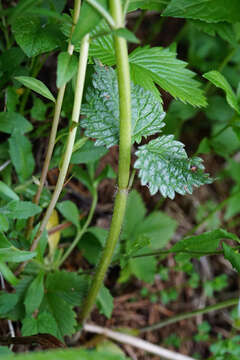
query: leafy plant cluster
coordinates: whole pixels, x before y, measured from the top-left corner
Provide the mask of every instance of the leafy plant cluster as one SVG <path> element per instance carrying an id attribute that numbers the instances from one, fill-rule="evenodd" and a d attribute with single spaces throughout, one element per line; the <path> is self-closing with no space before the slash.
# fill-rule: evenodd
<path id="1" fill-rule="evenodd" d="M 13 6 L 0 5 L 3 35 L 0 44 L 1 99 L 0 128 L 2 142 L 0 146 L 0 272 L 12 291 L 0 290 L 0 318 L 21 322 L 21 336 L 49 333 L 64 342 L 64 335 L 72 336 L 79 328 L 78 314 L 91 290 L 92 274 L 81 269 L 72 273 L 61 268 L 75 246 L 94 269 L 100 262 L 108 243 L 109 231 L 90 224 L 97 205 L 99 186 L 105 178 L 116 179 L 116 173 L 109 164 L 99 172 L 100 160 L 111 148 L 125 142 L 121 134 L 121 97 L 119 87 L 119 64 L 114 41 L 119 38 L 134 44 L 135 49 L 128 56 L 131 85 L 131 142 L 134 160 L 131 179 L 125 192 L 130 191 L 136 170 L 142 185 L 148 186 L 150 194 L 174 199 L 176 195 L 192 194 L 195 187 L 211 183 L 212 179 L 204 171 L 203 160 L 197 155 L 215 153 L 225 161 L 225 169 L 218 174 L 217 181 L 229 179 L 235 183 L 231 194 L 220 204 L 208 201 L 198 209 L 196 227 L 170 248 L 169 244 L 177 227 L 177 221 L 157 208 L 149 214 L 140 194 L 135 189 L 129 192 L 120 240 L 113 253 L 112 264 L 120 267 L 119 283 L 126 283 L 133 276 L 141 281 L 152 284 L 157 275 L 167 282 L 169 271 L 158 260 L 173 252 L 180 270 L 186 273 L 189 286 L 196 289 L 200 286 L 199 276 L 193 269 L 191 259 L 209 255 L 223 254 L 236 271 L 240 273 L 239 239 L 229 221 L 236 221 L 240 210 L 239 163 L 233 156 L 239 150 L 239 69 L 240 7 L 238 0 L 232 0 L 227 9 L 224 0 L 191 0 L 121 1 L 125 12 L 154 10 L 161 14 L 162 20 L 173 17 L 186 19 L 179 41 L 188 41 L 188 62 L 207 82 L 205 90 L 186 62 L 178 59 L 175 42 L 166 48 L 160 47 L 140 46 L 136 34 L 125 27 L 114 28 L 112 14 L 107 0 L 83 2 L 78 21 L 74 22 L 74 11 L 66 13 L 66 1 L 44 1 L 22 0 Z M 50 118 L 55 117 L 58 110 L 63 120 L 54 142 L 54 151 L 49 167 L 62 169 L 67 154 L 69 155 L 68 178 L 85 186 L 93 199 L 87 217 L 69 197 L 67 186 L 61 188 L 62 194 L 45 226 L 41 231 L 42 221 L 54 196 L 50 188 L 45 186 L 36 202 L 41 180 L 41 171 L 36 155 L 39 140 L 49 136 L 51 125 Z M 182 128 L 189 129 L 191 119 L 197 115 L 204 120 L 203 129 L 210 128 L 211 135 L 202 139 L 194 155 L 189 158 L 180 139 Z M 70 117 L 79 83 L 79 62 L 87 36 L 90 40 L 88 63 L 79 124 Z M 211 347 L 212 359 L 237 358 L 237 345 L 239 341 L 237 336 L 227 340 L 220 340 Z M 113 309 L 113 298 L 109 290 L 102 283 L 96 301 L 99 312 L 110 319 Z M 228 279 L 224 273 L 202 284 L 206 295 L 210 297 L 226 288 Z M 81 354 L 87 358 L 122 359 L 126 356 L 97 351 L 93 352 L 69 350 L 68 356 L 72 358 Z M 178 299 L 178 291 L 170 288 L 149 297 L 152 302 L 160 300 L 165 305 Z M 41 70 L 51 55 L 57 53 L 56 80 L 50 73 L 50 82 Z M 202 323 L 195 338 L 196 342 L 208 341 L 210 330 L 209 323 Z M 169 93 L 173 99 L 167 111 L 163 99 L 163 91 Z M 179 339 L 174 335 L 164 343 L 179 348 Z M 68 143 L 73 131 L 76 135 L 72 151 L 68 154 Z M 226 205 L 224 223 L 227 229 L 221 223 L 218 212 Z M 201 234 L 193 235 L 203 223 L 207 231 Z M 61 90 L 64 94 L 62 106 L 58 109 Z M 224 60 L 222 55 L 227 47 L 229 51 Z M 64 351 L 56 356 L 65 358 Z M 144 290 L 142 296 L 150 295 Z M 68 246 L 65 251 L 61 244 Z M 41 358 L 41 353 L 33 356 Z"/>

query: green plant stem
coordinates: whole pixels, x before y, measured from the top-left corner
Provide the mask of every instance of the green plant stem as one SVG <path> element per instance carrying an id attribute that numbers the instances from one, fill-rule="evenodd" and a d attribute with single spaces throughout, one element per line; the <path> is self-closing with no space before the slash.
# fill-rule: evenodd
<path id="1" fill-rule="evenodd" d="M 55 144 L 57 131 L 60 118 L 61 111 L 64 95 L 65 93 L 66 83 L 59 88 L 54 111 L 53 122 L 50 135 L 46 156 L 44 162 L 43 168 L 41 174 L 39 186 L 36 194 L 33 202 L 37 205 L 39 204 L 40 198 L 46 179 L 54 147 Z M 79 17 L 81 4 L 81 0 L 75 0 L 74 6 L 73 17 L 73 21 L 69 40 L 68 47 L 68 52 L 71 56 L 73 53 L 74 47 L 71 42 L 72 35 Z M 31 233 L 34 221 L 34 216 L 29 219 L 27 230 L 27 238 L 30 234 Z"/>
<path id="2" fill-rule="evenodd" d="M 33 242 L 31 247 L 31 251 L 35 250 L 38 244 L 40 238 L 48 222 L 54 208 L 58 200 L 60 194 L 62 190 L 72 154 L 77 129 L 77 125 L 79 120 L 82 98 L 86 72 L 88 56 L 89 44 L 89 33 L 83 39 L 81 44 L 79 62 L 74 101 L 71 124 L 67 141 L 66 147 L 64 151 L 64 156 L 58 179 L 55 189 L 48 207 L 46 212 L 41 223 L 38 233 Z"/>
<path id="3" fill-rule="evenodd" d="M 222 209 L 228 202 L 229 201 L 234 197 L 238 195 L 240 195 L 240 191 L 237 191 L 225 199 L 220 203 L 211 211 L 210 211 L 208 215 L 203 219 L 195 226 L 189 231 L 184 235 L 186 236 L 191 235 L 197 231 L 204 223 L 210 219 L 212 215 L 216 213 L 218 211 Z"/>
<path id="4" fill-rule="evenodd" d="M 97 11 L 108 23 L 111 28 L 115 29 L 116 25 L 115 26 L 115 22 L 111 15 L 106 11 L 104 7 L 99 4 L 99 3 L 94 0 L 86 0 L 91 6 L 97 10 Z"/>
<path id="5" fill-rule="evenodd" d="M 198 315 L 204 314 L 208 313 L 212 311 L 216 311 L 222 309 L 232 306 L 237 305 L 239 301 L 239 298 L 234 298 L 212 305 L 208 306 L 204 308 L 185 313 L 178 315 L 172 317 L 168 319 L 144 328 L 140 329 L 140 333 L 156 330 L 179 321 L 188 319 Z"/>
<path id="6" fill-rule="evenodd" d="M 92 204 L 86 221 L 83 226 L 82 229 L 79 230 L 75 238 L 58 263 L 58 267 L 60 267 L 70 254 L 77 245 L 80 240 L 84 234 L 87 230 L 88 227 L 91 222 L 92 218 L 94 214 L 98 199 L 97 191 L 98 190 L 94 189 Z"/>
<path id="7" fill-rule="evenodd" d="M 130 169 L 131 147 L 131 102 L 130 79 L 127 44 L 126 39 L 116 36 L 114 36 L 118 79 L 119 95 L 120 125 L 119 161 L 118 184 L 118 189 L 115 200 L 112 220 L 106 244 L 104 249 L 94 277 L 91 286 L 90 290 L 84 304 L 82 312 L 80 315 L 80 320 L 85 323 L 95 303 L 97 295 L 103 283 L 106 272 L 110 264 L 120 233 L 124 218 L 127 200 Z M 110 0 L 110 10 L 117 26 L 119 28 L 124 26 L 124 20 L 121 5 L 121 0 Z"/>

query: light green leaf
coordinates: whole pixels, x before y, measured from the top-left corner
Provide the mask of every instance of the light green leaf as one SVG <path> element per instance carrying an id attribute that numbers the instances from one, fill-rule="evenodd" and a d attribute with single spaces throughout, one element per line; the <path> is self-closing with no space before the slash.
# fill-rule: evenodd
<path id="1" fill-rule="evenodd" d="M 52 24 L 42 23 L 42 18 L 37 16 L 24 14 L 24 17 L 22 14 L 16 18 L 13 24 L 12 29 L 16 40 L 18 44 L 28 57 L 32 57 L 47 52 L 51 51 L 55 49 L 61 45 L 63 39 L 60 32 L 58 24 Z"/>
<path id="2" fill-rule="evenodd" d="M 129 195 L 128 197 L 126 211 L 123 228 L 121 236 L 125 238 L 133 236 L 137 228 L 138 224 L 142 222 L 145 216 L 146 212 L 146 208 L 141 196 L 136 190 L 132 190 Z"/>
<path id="3" fill-rule="evenodd" d="M 21 83 L 26 87 L 34 91 L 48 99 L 49 99 L 54 102 L 55 102 L 55 98 L 45 84 L 41 81 L 32 77 L 26 76 L 19 76 L 14 78 L 19 81 Z"/>
<path id="4" fill-rule="evenodd" d="M 141 9 L 158 11 L 162 11 L 166 6 L 169 2 L 171 0 L 140 0 L 136 1 L 134 0 L 130 0 L 128 8 L 128 11 L 133 11 L 139 8 Z"/>
<path id="5" fill-rule="evenodd" d="M 175 192 L 181 194 L 192 193 L 193 189 L 193 186 L 199 186 L 211 182 L 208 175 L 204 173 L 204 167 L 202 164 L 202 159 L 196 157 L 189 160 L 184 149 L 184 144 L 174 140 L 172 135 L 168 136 L 163 136 L 151 141 L 146 145 L 140 146 L 136 152 L 137 159 L 134 165 L 135 168 L 140 169 L 139 174 L 142 185 L 147 185 L 151 194 L 154 195 L 159 190 L 164 197 L 175 198 Z"/>
<path id="6" fill-rule="evenodd" d="M 1 198 L 9 200 L 9 199 L 14 200 L 19 200 L 19 198 L 17 194 L 6 184 L 1 181 L 0 182 L 0 196 Z"/>
<path id="7" fill-rule="evenodd" d="M 118 28 L 118 29 L 114 31 L 114 34 L 120 37 L 122 37 L 126 39 L 128 41 L 132 43 L 134 43 L 138 44 L 140 42 L 138 38 L 135 35 L 135 34 L 126 28 Z"/>
<path id="8" fill-rule="evenodd" d="M 14 286 L 17 285 L 18 281 L 18 280 L 14 274 L 11 270 L 3 261 L 0 254 L 0 271 L 5 279 L 12 285 Z"/>
<path id="9" fill-rule="evenodd" d="M 109 290 L 104 286 L 103 285 L 99 292 L 97 299 L 97 305 L 100 312 L 100 313 L 104 315 L 109 319 L 111 318 L 111 315 L 114 307 L 113 298 Z"/>
<path id="10" fill-rule="evenodd" d="M 46 312 L 43 312 L 39 313 L 37 318 L 38 332 L 40 333 L 51 334 L 56 336 L 57 334 L 57 324 L 55 320 L 52 315 Z"/>
<path id="11" fill-rule="evenodd" d="M 239 273 L 240 271 L 240 255 L 237 250 L 232 249 L 231 246 L 230 246 L 225 243 L 223 243 L 222 246 L 223 246 L 224 256 L 232 265 L 234 269 L 236 269 Z"/>
<path id="12" fill-rule="evenodd" d="M 92 32 L 91 35 L 92 35 L 92 39 L 90 43 L 89 55 L 96 59 L 100 60 L 104 65 L 106 65 L 111 66 L 116 64 L 116 60 L 114 48 L 114 43 L 113 39 L 112 34 L 101 36 L 97 36 L 100 34 L 104 33 L 108 33 L 111 31 L 108 25 L 103 21 L 101 21 Z"/>
<path id="13" fill-rule="evenodd" d="M 71 222 L 78 228 L 80 227 L 79 214 L 78 208 L 77 208 L 76 204 L 69 200 L 67 200 L 60 203 L 58 203 L 57 208 L 60 212 L 67 220 Z"/>
<path id="14" fill-rule="evenodd" d="M 41 207 L 31 202 L 27 201 L 12 201 L 8 203 L 8 204 L 1 208 L 2 213 L 4 213 L 8 218 L 15 219 L 26 219 L 32 216 L 36 215 L 42 211 Z"/>
<path id="15" fill-rule="evenodd" d="M 225 0 L 172 0 L 163 13 L 163 16 L 176 17 L 191 19 L 195 19 L 202 20 L 208 22 L 215 22 L 226 21 L 232 23 L 240 21 L 240 2 L 237 0 L 232 0 L 227 5 Z"/>
<path id="16" fill-rule="evenodd" d="M 44 294 L 44 287 L 43 283 L 44 279 L 44 275 L 43 273 L 39 273 L 29 286 L 26 293 L 24 303 L 26 311 L 27 314 L 31 314 L 37 309 L 38 309 L 42 301 Z"/>
<path id="17" fill-rule="evenodd" d="M 88 33 L 100 22 L 102 18 L 98 11 L 85 1 L 82 6 L 81 9 L 80 15 L 72 37 L 72 41 L 74 45 L 79 45 L 79 43 L 84 36 Z M 97 3 L 98 3 L 107 10 L 108 4 L 107 0 L 98 0 Z"/>
<path id="18" fill-rule="evenodd" d="M 12 162 L 19 177 L 20 181 L 23 181 L 28 179 L 32 174 L 34 169 L 35 163 L 32 152 L 32 147 L 31 143 L 28 139 L 28 138 L 24 136 L 20 133 L 16 131 L 15 131 L 9 139 L 9 151 L 11 159 Z"/>
<path id="19" fill-rule="evenodd" d="M 237 97 L 233 90 L 231 86 L 226 79 L 220 72 L 216 71 L 211 71 L 209 72 L 204 74 L 203 77 L 207 79 L 217 87 L 222 89 L 225 92 L 227 101 L 230 106 L 238 113 L 240 114 L 240 107 L 238 104 Z"/>
<path id="20" fill-rule="evenodd" d="M 157 271 L 157 260 L 153 257 L 146 257 L 148 258 L 142 257 L 138 257 L 140 258 L 130 259 L 129 264 L 132 273 L 139 279 L 148 283 L 152 283 L 154 280 L 155 275 Z"/>
<path id="21" fill-rule="evenodd" d="M 8 231 L 9 227 L 9 223 L 7 217 L 5 215 L 1 214 L 0 215 L 0 232 L 4 232 Z"/>
<path id="22" fill-rule="evenodd" d="M 122 355 L 110 353 L 106 351 L 86 350 L 79 348 L 74 349 L 55 350 L 47 351 L 43 351 L 35 352 L 37 351 L 21 354 L 19 354 L 17 359 L 20 360 L 69 360 L 67 359 L 76 360 L 125 360 L 129 359 Z M 13 360 L 13 355 L 4 355 L 4 360 Z M 34 326 L 31 327 L 34 328 Z"/>
<path id="23" fill-rule="evenodd" d="M 8 248 L 0 248 L 0 257 L 1 261 L 10 262 L 20 262 L 29 260 L 35 256 L 37 254 L 34 252 L 20 250 L 13 246 L 12 246 Z"/>
<path id="24" fill-rule="evenodd" d="M 82 107 L 82 114 L 86 116 L 81 122 L 82 127 L 85 128 L 85 135 L 96 139 L 96 146 L 104 145 L 108 148 L 114 145 L 118 144 L 119 136 L 119 109 L 118 86 L 116 72 L 111 68 L 106 68 L 96 64 L 92 84 L 87 90 L 86 103 Z M 140 142 L 142 138 L 160 132 L 164 125 L 163 120 L 165 114 L 159 101 L 149 92 L 137 85 L 132 85 L 131 93 L 132 111 L 132 142 Z"/>
<path id="25" fill-rule="evenodd" d="M 73 54 L 71 55 L 67 52 L 62 52 L 58 55 L 57 72 L 57 87 L 59 88 L 63 85 L 70 81 L 77 71 L 78 64 L 78 60 L 76 56 Z"/>
<path id="26" fill-rule="evenodd" d="M 33 127 L 29 121 L 24 118 L 21 114 L 11 111 L 7 111 L 9 112 L 0 112 L 0 131 L 8 134 L 12 134 L 13 130 L 15 130 L 19 131 L 19 133 L 23 134 L 32 130 L 34 128 Z"/>
<path id="27" fill-rule="evenodd" d="M 150 48 L 147 46 L 143 47 L 139 47 L 132 52 L 129 57 L 130 67 L 133 77 L 137 83 L 142 86 L 146 86 L 146 78 L 148 81 L 148 90 L 150 82 L 154 87 L 154 82 L 174 97 L 179 99 L 194 106 L 206 106 L 207 102 L 202 90 L 198 88 L 202 85 L 194 79 L 195 73 L 187 69 L 186 68 L 187 63 L 176 58 L 176 54 L 168 49 L 166 49 L 159 47 Z M 137 75 L 133 74 L 137 71 Z"/>

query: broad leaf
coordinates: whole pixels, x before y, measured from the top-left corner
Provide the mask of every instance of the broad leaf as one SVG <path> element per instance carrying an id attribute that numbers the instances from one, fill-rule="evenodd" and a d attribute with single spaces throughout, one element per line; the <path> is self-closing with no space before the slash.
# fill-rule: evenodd
<path id="1" fill-rule="evenodd" d="M 220 72 L 216 71 L 211 71 L 209 72 L 204 74 L 203 77 L 207 79 L 217 87 L 222 89 L 226 94 L 226 98 L 228 103 L 236 112 L 240 114 L 240 107 L 238 104 L 237 97 L 228 81 L 226 79 Z"/>
<path id="2" fill-rule="evenodd" d="M 4 314 L 9 312 L 10 310 L 14 308 L 17 303 L 18 299 L 18 298 L 17 294 L 12 293 L 8 293 L 4 291 L 1 291 L 0 294 L 0 317 Z"/>
<path id="3" fill-rule="evenodd" d="M 151 194 L 153 195 L 159 191 L 164 197 L 175 198 L 175 192 L 181 194 L 192 193 L 193 189 L 193 186 L 199 186 L 211 182 L 207 174 L 204 173 L 204 167 L 202 163 L 202 159 L 196 157 L 189 160 L 184 149 L 184 144 L 174 140 L 172 135 L 167 136 L 163 136 L 151 141 L 146 145 L 140 146 L 136 152 L 137 159 L 134 165 L 135 168 L 140 169 L 139 174 L 142 185 L 147 185 Z"/>
<path id="4" fill-rule="evenodd" d="M 69 200 L 67 200 L 60 203 L 58 203 L 57 208 L 60 212 L 67 220 L 71 222 L 78 228 L 80 227 L 80 223 L 79 212 L 77 207 L 76 204 Z"/>
<path id="5" fill-rule="evenodd" d="M 45 26 L 42 26 L 41 18 L 33 15 L 21 15 L 16 18 L 13 24 L 12 29 L 16 40 L 21 49 L 25 52 L 27 56 L 31 57 L 47 52 L 51 51 L 55 49 L 60 46 L 62 41 L 62 37 L 59 29 L 59 25 L 55 24 L 45 24 Z"/>
<path id="6" fill-rule="evenodd" d="M 79 45 L 79 43 L 84 36 L 85 35 L 91 31 L 101 20 L 101 16 L 98 11 L 85 1 L 82 6 L 79 18 L 72 37 L 72 41 L 74 45 Z M 107 0 L 98 0 L 97 3 L 106 9 L 107 9 L 108 5 L 108 4 Z"/>
<path id="7" fill-rule="evenodd" d="M 225 243 L 223 243 L 222 246 L 223 246 L 224 256 L 232 265 L 234 269 L 236 269 L 239 273 L 240 271 L 240 254 L 235 250 L 230 247 L 232 246 L 230 246 Z"/>
<path id="8" fill-rule="evenodd" d="M 1 261 L 10 262 L 20 262 L 29 260 L 34 257 L 35 257 L 36 253 L 17 249 L 17 248 L 13 246 L 9 248 L 1 248 L 0 251 L 0 259 Z"/>
<path id="9" fill-rule="evenodd" d="M 23 134 L 32 130 L 34 128 L 33 127 L 29 121 L 24 118 L 21 114 L 11 111 L 7 111 L 9 112 L 1 112 L 0 115 L 0 131 L 5 133 L 10 134 L 15 130 L 19 131 L 19 133 Z"/>
<path id="10" fill-rule="evenodd" d="M 44 279 L 44 275 L 43 273 L 39 273 L 36 278 L 32 281 L 27 290 L 24 302 L 27 314 L 31 314 L 37 309 L 38 309 L 42 301 L 44 294 L 44 285 L 43 283 Z"/>
<path id="11" fill-rule="evenodd" d="M 81 148 L 74 152 L 71 158 L 71 163 L 74 164 L 85 164 L 92 163 L 98 160 L 106 154 L 107 152 L 106 148 L 103 146 L 95 146 L 94 142 L 90 140 L 88 140 Z"/>
<path id="12" fill-rule="evenodd" d="M 140 258 L 130 259 L 129 264 L 132 274 L 133 274 L 139 279 L 148 283 L 152 283 L 154 280 L 155 275 L 157 271 L 157 260 L 153 257 L 148 257 L 147 259 L 143 257 L 138 257 Z"/>
<path id="13" fill-rule="evenodd" d="M 26 76 L 19 76 L 14 78 L 17 80 L 25 86 L 30 89 L 34 91 L 48 99 L 49 99 L 54 102 L 55 102 L 55 98 L 45 84 L 39 80 L 32 77 Z"/>
<path id="14" fill-rule="evenodd" d="M 92 39 L 90 43 L 89 55 L 99 60 L 105 65 L 111 66 L 116 64 L 116 60 L 114 48 L 114 43 L 113 38 L 111 34 L 102 36 L 98 36 L 99 34 L 108 33 L 110 30 L 109 26 L 103 21 L 101 21 L 99 25 L 92 31 L 91 36 L 92 34 Z"/>
<path id="15" fill-rule="evenodd" d="M 226 3 L 226 0 L 171 0 L 171 2 L 163 13 L 163 16 L 177 17 L 191 19 L 195 19 L 202 20 L 208 22 L 215 22 L 226 21 L 232 23 L 240 21 L 240 4 L 239 0 L 232 0 L 228 3 Z"/>
<path id="16" fill-rule="evenodd" d="M 136 1 L 134 0 L 130 0 L 128 8 L 128 11 L 132 11 L 138 9 L 138 8 L 143 9 L 149 10 L 162 11 L 166 6 L 169 2 L 169 0 L 140 0 Z"/>
<path id="17" fill-rule="evenodd" d="M 19 132 L 18 131 L 14 131 L 12 135 L 9 139 L 9 151 L 11 159 L 12 162 L 19 177 L 20 181 L 23 181 L 28 179 L 32 175 L 34 168 L 35 164 L 32 152 L 32 145 L 28 138 L 24 136 Z"/>
<path id="18" fill-rule="evenodd" d="M 82 114 L 87 117 L 82 120 L 81 124 L 85 129 L 85 135 L 96 139 L 96 145 L 104 145 L 108 148 L 119 143 L 119 109 L 118 86 L 116 72 L 111 68 L 106 68 L 96 64 L 92 84 L 87 90 L 86 99 L 87 103 L 82 106 Z M 159 102 L 150 92 L 145 90 L 139 86 L 132 84 L 131 94 L 132 110 L 132 142 L 140 142 L 142 138 L 160 132 L 164 125 L 162 121 L 165 115 Z"/>
<path id="19" fill-rule="evenodd" d="M 71 80 L 74 75 L 77 71 L 78 61 L 77 57 L 73 54 L 71 55 L 67 52 L 62 52 L 58 55 L 57 72 L 57 87 L 59 88 L 66 83 Z"/>
<path id="20" fill-rule="evenodd" d="M 176 54 L 168 49 L 166 49 L 159 47 L 150 48 L 147 46 L 143 47 L 139 47 L 132 52 L 129 57 L 130 66 L 131 70 L 131 74 L 135 82 L 151 91 L 155 83 L 168 92 L 174 97 L 179 99 L 194 106 L 206 106 L 206 100 L 201 89 L 199 89 L 200 83 L 194 79 L 195 73 L 187 69 L 186 68 L 187 63 L 176 58 Z"/>

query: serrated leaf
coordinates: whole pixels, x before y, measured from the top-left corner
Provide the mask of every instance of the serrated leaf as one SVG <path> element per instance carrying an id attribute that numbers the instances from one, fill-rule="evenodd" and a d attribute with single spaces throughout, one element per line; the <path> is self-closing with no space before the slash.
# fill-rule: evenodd
<path id="1" fill-rule="evenodd" d="M 15 219 L 26 219 L 32 216 L 34 216 L 41 212 L 42 208 L 37 205 L 31 202 L 27 201 L 11 201 L 5 206 L 1 208 L 1 210 L 8 218 Z"/>
<path id="2" fill-rule="evenodd" d="M 55 321 L 57 325 L 57 332 L 56 336 L 62 341 L 64 335 L 72 335 L 75 331 L 76 321 L 75 319 L 76 315 L 72 309 L 72 306 L 71 306 L 57 294 L 53 292 L 47 292 L 45 295 L 44 300 L 42 305 L 43 311 L 46 311 L 51 314 Z"/>
<path id="3" fill-rule="evenodd" d="M 55 320 L 51 314 L 46 312 L 42 312 L 38 315 L 37 319 L 38 333 L 51 334 L 55 336 L 57 336 L 57 324 Z"/>
<path id="4" fill-rule="evenodd" d="M 111 66 L 116 64 L 116 60 L 114 48 L 114 43 L 113 39 L 112 34 L 102 36 L 98 36 L 99 34 L 111 32 L 109 27 L 106 23 L 105 21 L 101 21 L 91 33 L 92 39 L 90 43 L 89 55 L 101 61 L 101 63 L 105 64 L 106 65 Z"/>
<path id="5" fill-rule="evenodd" d="M 44 294 L 44 284 L 43 286 L 44 275 L 43 273 L 39 273 L 36 278 L 32 281 L 27 290 L 24 302 L 27 314 L 32 314 L 40 305 L 42 301 Z"/>
<path id="6" fill-rule="evenodd" d="M 87 103 L 82 106 L 82 114 L 87 117 L 80 123 L 85 130 L 85 135 L 96 139 L 96 145 L 104 145 L 108 148 L 119 143 L 119 109 L 118 86 L 116 72 L 111 68 L 106 68 L 96 64 L 92 84 L 87 90 L 86 99 Z M 150 92 L 145 90 L 139 86 L 132 84 L 131 94 L 132 112 L 132 142 L 140 142 L 142 138 L 159 132 L 164 125 L 162 121 L 165 115 L 159 102 Z"/>
<path id="7" fill-rule="evenodd" d="M 4 199 L 19 200 L 19 198 L 17 194 L 6 184 L 1 181 L 0 182 L 0 197 Z"/>
<path id="8" fill-rule="evenodd" d="M 223 243 L 222 246 L 223 246 L 224 256 L 232 265 L 234 269 L 236 269 L 239 273 L 240 271 L 240 255 L 237 251 L 237 250 L 232 249 L 231 246 L 230 246 L 225 243 Z"/>
<path id="9" fill-rule="evenodd" d="M 38 333 L 37 319 L 31 316 L 26 316 L 22 321 L 22 325 L 21 332 L 23 336 L 27 336 L 34 335 Z"/>
<path id="10" fill-rule="evenodd" d="M 77 57 L 73 54 L 71 55 L 67 52 L 62 52 L 58 55 L 57 70 L 57 87 L 59 88 L 63 85 L 70 81 L 76 72 L 77 70 L 78 65 L 78 61 Z"/>
<path id="11" fill-rule="evenodd" d="M 228 81 L 226 79 L 220 72 L 216 71 L 211 71 L 209 72 L 204 74 L 203 77 L 207 79 L 217 87 L 222 89 L 225 92 L 227 101 L 230 106 L 238 113 L 240 114 L 240 107 L 238 104 L 237 97 Z"/>
<path id="12" fill-rule="evenodd" d="M 19 133 L 23 134 L 32 130 L 34 128 L 33 127 L 29 121 L 24 118 L 21 114 L 12 111 L 8 111 L 6 112 L 0 112 L 0 131 L 8 134 L 12 134 L 13 130 L 15 130 L 19 131 Z"/>
<path id="13" fill-rule="evenodd" d="M 137 159 L 134 165 L 135 168 L 140 169 L 139 174 L 142 185 L 147 185 L 151 194 L 154 195 L 159 191 L 164 197 L 175 198 L 175 192 L 181 194 L 192 193 L 194 186 L 198 187 L 199 186 L 211 182 L 208 175 L 204 173 L 204 167 L 202 164 L 202 159 L 196 157 L 189 160 L 184 149 L 184 144 L 174 140 L 172 135 L 168 136 L 163 136 L 151 141 L 146 145 L 140 146 L 136 152 Z"/>
<path id="14" fill-rule="evenodd" d="M 26 76 L 19 76 L 14 78 L 19 81 L 21 83 L 26 87 L 34 91 L 48 99 L 49 99 L 54 102 L 55 102 L 55 98 L 45 84 L 41 81 L 32 77 Z"/>
<path id="15" fill-rule="evenodd" d="M 101 16 L 98 11 L 85 1 L 82 6 L 81 9 L 80 15 L 72 37 L 72 42 L 74 45 L 78 45 L 82 38 L 88 33 L 100 22 L 102 17 Z M 108 6 L 108 4 L 107 0 L 98 0 L 97 3 L 107 10 Z"/>
<path id="16" fill-rule="evenodd" d="M 8 293 L 4 291 L 1 291 L 0 294 L 0 316 L 1 318 L 3 314 L 7 313 L 14 308 L 17 303 L 18 299 L 18 295 L 13 293 Z"/>
<path id="17" fill-rule="evenodd" d="M 129 56 L 130 69 L 133 74 L 137 71 L 140 76 L 134 76 L 135 81 L 140 85 L 144 87 L 144 83 L 146 83 L 146 78 L 154 87 L 154 82 L 174 97 L 179 99 L 194 106 L 206 106 L 207 102 L 202 90 L 199 88 L 201 84 L 194 79 L 195 73 L 186 68 L 187 63 L 176 58 L 176 54 L 168 49 L 166 49 L 159 47 L 150 48 L 147 46 L 143 47 L 139 47 L 132 52 Z"/>
<path id="18" fill-rule="evenodd" d="M 71 222 L 78 228 L 80 227 L 80 225 L 79 212 L 77 207 L 76 204 L 69 200 L 67 200 L 60 203 L 58 203 L 57 208 L 60 212 L 67 220 Z"/>
<path id="19" fill-rule="evenodd" d="M 97 301 L 96 303 L 101 314 L 105 315 L 108 319 L 111 318 L 111 315 L 114 307 L 113 298 L 109 290 L 104 286 L 102 286 L 97 297 Z"/>
<path id="20" fill-rule="evenodd" d="M 231 23 L 240 21 L 240 2 L 237 0 L 232 0 L 227 5 L 225 0 L 172 0 L 162 15 L 165 16 L 195 19 L 202 20 L 208 22 L 214 22 L 227 21 Z"/>
<path id="21" fill-rule="evenodd" d="M 57 271 L 48 275 L 46 281 L 46 286 L 48 293 L 57 295 L 69 304 L 72 305 L 80 306 L 82 302 L 86 295 L 89 283 L 87 278 L 83 276 L 80 276 L 75 273 L 64 271 Z"/>
<path id="22" fill-rule="evenodd" d="M 180 251 L 192 253 L 193 255 L 197 255 L 199 252 L 199 255 L 204 254 L 207 252 L 212 252 L 216 251 L 219 245 L 221 239 L 228 238 L 232 238 L 234 235 L 222 229 L 219 229 L 207 232 L 206 232 L 202 234 L 185 238 L 174 245 L 171 249 L 172 252 L 182 252 Z"/>
<path id="23" fill-rule="evenodd" d="M 59 24 L 42 24 L 41 18 L 33 15 L 19 15 L 15 20 L 12 27 L 13 32 L 16 40 L 18 44 L 28 57 L 32 57 L 43 53 L 51 51 L 55 49 L 60 45 L 62 41 L 62 37 L 59 28 Z"/>
<path id="24" fill-rule="evenodd" d="M 32 174 L 34 169 L 35 163 L 32 152 L 32 145 L 28 138 L 23 135 L 19 132 L 18 131 L 14 131 L 12 135 L 9 139 L 9 152 L 11 159 L 11 160 L 18 175 L 21 182 L 22 181 L 27 180 Z"/>

